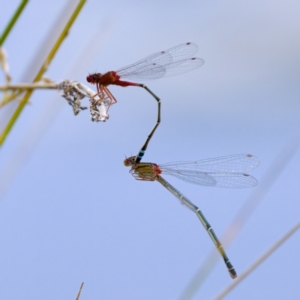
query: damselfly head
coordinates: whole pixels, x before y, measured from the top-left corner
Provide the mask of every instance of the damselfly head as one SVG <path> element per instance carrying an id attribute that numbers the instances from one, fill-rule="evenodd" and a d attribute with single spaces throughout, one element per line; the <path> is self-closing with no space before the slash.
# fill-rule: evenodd
<path id="1" fill-rule="evenodd" d="M 95 73 L 93 74 L 89 74 L 86 78 L 87 82 L 88 82 L 92 84 L 93 84 L 97 83 L 102 76 L 102 74 L 100 73 Z"/>
<path id="2" fill-rule="evenodd" d="M 131 156 L 133 157 L 125 158 L 124 162 L 123 162 L 125 166 L 130 167 L 128 166 L 133 166 L 135 163 L 136 158 L 135 156 Z"/>

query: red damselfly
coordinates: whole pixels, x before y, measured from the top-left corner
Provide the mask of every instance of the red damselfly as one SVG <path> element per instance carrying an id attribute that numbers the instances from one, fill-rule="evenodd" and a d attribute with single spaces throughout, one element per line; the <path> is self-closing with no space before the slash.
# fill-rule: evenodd
<path id="1" fill-rule="evenodd" d="M 94 96 L 100 96 L 101 101 L 109 99 L 110 103 L 109 106 L 118 102 L 106 86 L 115 85 L 123 87 L 132 86 L 142 87 L 154 97 L 158 104 L 158 114 L 156 124 L 150 133 L 145 143 L 136 157 L 136 162 L 140 162 L 142 158 L 150 140 L 161 121 L 160 117 L 161 111 L 161 101 L 145 84 L 126 81 L 121 80 L 124 78 L 136 80 L 142 80 L 157 79 L 163 77 L 172 76 L 184 73 L 200 67 L 204 64 L 204 60 L 200 58 L 192 57 L 197 51 L 199 47 L 195 44 L 190 42 L 178 45 L 167 50 L 158 52 L 148 56 L 130 65 L 124 67 L 115 71 L 110 71 L 103 74 L 99 73 L 89 74 L 86 78 L 88 82 L 97 86 L 97 94 Z M 94 105 L 97 105 L 97 100 Z"/>

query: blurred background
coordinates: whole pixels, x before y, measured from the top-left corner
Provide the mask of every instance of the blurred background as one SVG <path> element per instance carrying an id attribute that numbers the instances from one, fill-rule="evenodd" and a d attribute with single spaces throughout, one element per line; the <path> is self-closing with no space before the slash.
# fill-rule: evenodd
<path id="1" fill-rule="evenodd" d="M 239 275 L 299 221 L 299 148 L 300 37 L 299 1 L 183 1 L 117 1 L 103 2 L 89 0 L 83 8 L 45 75 L 55 81 L 66 79 L 84 82 L 88 73 L 115 70 L 153 53 L 186 42 L 194 42 L 200 47 L 196 56 L 205 59 L 205 65 L 194 71 L 174 77 L 144 82 L 162 99 L 162 121 L 145 154 L 144 161 L 163 163 L 179 160 L 196 160 L 233 154 L 250 153 L 260 158 L 260 167 L 250 173 L 260 181 L 256 188 L 236 190 L 201 187 L 165 177 L 168 181 L 199 206 L 220 238 L 242 207 L 248 200 L 259 203 L 231 245 L 224 247 Z M 138 152 L 156 121 L 157 103 L 145 90 L 132 87 L 124 88 L 112 86 L 110 90 L 118 101 L 109 111 L 110 119 L 104 123 L 92 123 L 87 109 L 75 117 L 71 108 L 57 91 L 35 91 L 1 149 L 0 164 L 0 232 L 1 250 L 0 299 L 75 299 L 81 282 L 85 283 L 80 299 L 179 299 L 211 251 L 217 251 L 196 216 L 180 204 L 174 196 L 156 182 L 140 182 L 135 180 L 123 165 L 124 158 Z M 4 44 L 14 83 L 30 82 L 71 14 L 78 1 L 30 1 Z M 231 292 L 227 299 L 297 299 L 300 293 L 298 281 L 300 266 L 299 253 L 300 233 L 297 232 Z M 212 299 L 232 281 L 222 260 L 218 257 L 218 262 L 192 299 Z M 1 0 L 0 26 L 2 32 L 20 1 Z M 16 103 L 12 103 L 1 109 L 0 117 L 1 132 Z M 4 84 L 4 75 L 0 71 L 0 84 Z M 83 105 L 89 106 L 85 98 Z"/>

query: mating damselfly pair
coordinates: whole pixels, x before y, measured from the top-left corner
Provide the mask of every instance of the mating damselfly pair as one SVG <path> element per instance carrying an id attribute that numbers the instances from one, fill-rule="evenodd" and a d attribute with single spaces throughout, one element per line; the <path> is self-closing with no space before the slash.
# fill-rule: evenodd
<path id="1" fill-rule="evenodd" d="M 184 43 L 164 51 L 158 52 L 116 71 L 111 71 L 104 74 L 98 73 L 87 75 L 87 81 L 97 86 L 97 94 L 93 97 L 98 97 L 99 100 L 93 102 L 95 107 L 100 103 L 107 102 L 107 111 L 111 105 L 117 103 L 117 101 L 107 87 L 109 85 L 116 85 L 124 87 L 131 86 L 141 87 L 151 94 L 157 102 L 158 106 L 158 113 L 156 123 L 137 155 L 125 159 L 124 164 L 131 167 L 130 173 L 138 180 L 147 181 L 158 181 L 185 205 L 197 215 L 222 257 L 231 277 L 234 278 L 237 276 L 234 268 L 228 258 L 221 243 L 214 232 L 211 226 L 204 216 L 200 209 L 161 176 L 161 174 L 171 175 L 188 182 L 203 186 L 208 186 L 228 188 L 245 188 L 254 187 L 257 183 L 255 178 L 246 173 L 252 170 L 259 165 L 259 161 L 255 156 L 248 154 L 240 154 L 202 160 L 189 162 L 176 162 L 160 165 L 153 163 L 141 162 L 149 143 L 161 120 L 161 103 L 160 98 L 153 93 L 148 87 L 141 83 L 130 82 L 121 80 L 122 78 L 135 79 L 153 79 L 180 74 L 198 68 L 204 64 L 204 60 L 200 58 L 191 57 L 198 50 L 198 46 L 193 43 Z"/>

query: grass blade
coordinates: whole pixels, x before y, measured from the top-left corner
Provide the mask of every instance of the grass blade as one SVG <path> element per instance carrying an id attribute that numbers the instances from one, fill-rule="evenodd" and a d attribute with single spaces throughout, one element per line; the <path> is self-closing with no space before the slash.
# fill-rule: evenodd
<path id="1" fill-rule="evenodd" d="M 84 282 L 82 282 L 82 283 L 79 290 L 78 294 L 76 298 L 76 300 L 79 300 L 82 289 L 83 288 Z"/>
<path id="2" fill-rule="evenodd" d="M 6 38 L 15 24 L 23 10 L 28 2 L 28 0 L 23 0 L 19 5 L 19 6 L 15 12 L 11 19 L 4 30 L 4 31 L 0 37 L 0 47 L 2 46 Z"/>

